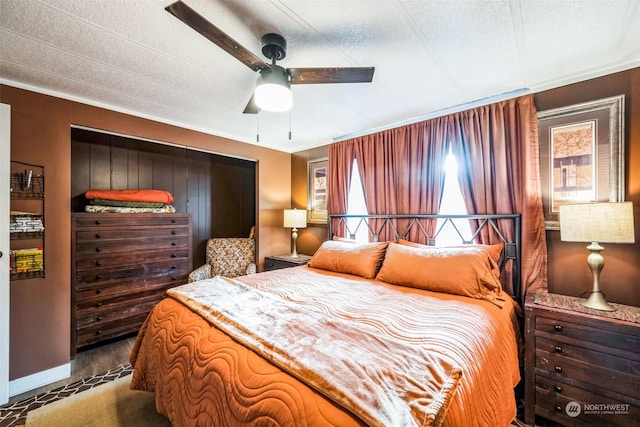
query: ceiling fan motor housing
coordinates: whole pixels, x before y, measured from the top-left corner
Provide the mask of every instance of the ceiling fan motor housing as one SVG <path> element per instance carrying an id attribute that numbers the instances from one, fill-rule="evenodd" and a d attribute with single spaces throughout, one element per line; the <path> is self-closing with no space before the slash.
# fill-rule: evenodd
<path id="1" fill-rule="evenodd" d="M 286 41 L 281 35 L 273 33 L 269 33 L 262 36 L 262 52 L 264 56 L 272 60 L 283 60 L 286 56 L 286 50 L 287 46 Z"/>

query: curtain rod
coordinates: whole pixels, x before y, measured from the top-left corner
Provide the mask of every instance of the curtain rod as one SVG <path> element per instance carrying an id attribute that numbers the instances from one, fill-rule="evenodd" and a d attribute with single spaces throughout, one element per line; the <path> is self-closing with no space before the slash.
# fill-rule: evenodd
<path id="1" fill-rule="evenodd" d="M 521 88 L 515 90 L 477 100 L 435 111 L 416 117 L 392 123 L 382 126 L 352 133 L 333 138 L 333 142 L 349 139 L 403 126 L 458 112 L 518 97 L 531 92 L 529 88 Z"/>

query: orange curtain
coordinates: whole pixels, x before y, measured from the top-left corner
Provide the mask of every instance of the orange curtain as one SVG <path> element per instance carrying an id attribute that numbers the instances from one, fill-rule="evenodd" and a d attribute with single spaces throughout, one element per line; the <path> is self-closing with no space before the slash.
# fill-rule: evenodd
<path id="1" fill-rule="evenodd" d="M 426 122 L 422 122 L 361 137 L 350 141 L 354 147 L 355 155 L 364 189 L 365 200 L 369 214 L 425 214 L 438 212 L 444 184 L 444 172 L 443 168 L 445 156 L 444 148 L 440 143 L 442 135 L 439 135 L 440 129 Z M 426 243 L 426 239 L 416 224 L 412 224 L 407 220 L 398 220 L 393 223 L 399 232 L 411 240 Z M 422 226 L 430 237 L 435 231 L 436 221 L 425 221 Z M 390 229 L 383 229 L 379 239 L 386 240 L 393 238 Z M 381 226 L 381 221 L 371 221 L 372 230 L 378 231 Z"/>
<path id="2" fill-rule="evenodd" d="M 327 208 L 329 214 L 347 214 L 348 200 L 354 155 L 354 144 L 347 142 L 338 142 L 330 145 L 328 158 L 329 168 L 327 182 L 329 195 Z M 334 223 L 332 229 L 343 236 L 345 231 L 344 226 Z"/>
<path id="3" fill-rule="evenodd" d="M 546 287 L 547 268 L 546 243 L 540 184 L 537 114 L 532 94 L 450 115 L 449 136 L 452 150 L 456 158 L 464 161 L 463 173 L 458 177 L 468 212 L 489 214 L 520 213 L 522 218 L 521 253 L 522 269 L 521 273 L 523 291 L 531 288 Z M 479 237 L 482 243 L 496 243 L 498 238 L 490 235 L 489 228 L 485 228 Z M 506 234 L 510 240 L 515 237 L 512 229 Z"/>
<path id="4" fill-rule="evenodd" d="M 522 265 L 522 290 L 546 286 L 547 266 L 546 243 L 540 186 L 537 119 L 532 95 L 502 102 L 333 144 L 329 156 L 330 190 L 329 213 L 346 213 L 348 185 L 353 157 L 357 159 L 364 189 L 367 208 L 370 214 L 438 214 L 444 181 L 444 163 L 449 144 L 457 158 L 465 162 L 465 174 L 459 178 L 469 213 L 498 214 L 518 213 L 522 215 L 521 257 Z M 488 231 L 479 236 L 482 243 L 492 243 L 492 234 Z M 434 221 L 425 227 L 431 236 L 436 226 Z M 507 237 L 515 239 L 513 229 Z"/>

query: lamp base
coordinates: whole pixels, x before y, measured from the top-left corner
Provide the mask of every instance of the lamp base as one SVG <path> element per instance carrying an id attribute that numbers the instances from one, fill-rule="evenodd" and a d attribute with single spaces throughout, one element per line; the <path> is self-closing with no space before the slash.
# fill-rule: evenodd
<path id="1" fill-rule="evenodd" d="M 292 237 L 293 247 L 293 251 L 290 255 L 290 257 L 295 258 L 299 257 L 298 256 L 297 251 L 297 239 L 298 235 L 297 232 L 297 228 L 294 227 L 292 230 Z"/>
<path id="2" fill-rule="evenodd" d="M 603 311 L 616 311 L 616 308 L 607 303 L 604 297 L 600 291 L 592 291 L 590 295 L 586 300 L 581 302 L 581 305 L 590 308 Z"/>

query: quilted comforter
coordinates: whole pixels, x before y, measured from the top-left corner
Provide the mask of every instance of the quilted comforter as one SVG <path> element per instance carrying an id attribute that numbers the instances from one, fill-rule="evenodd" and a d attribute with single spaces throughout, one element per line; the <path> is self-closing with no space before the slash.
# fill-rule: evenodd
<path id="1" fill-rule="evenodd" d="M 242 277 L 239 281 L 216 278 L 172 289 L 171 296 L 156 307 L 142 327 L 132 354 L 134 369 L 132 388 L 155 391 L 157 408 L 177 426 L 270 425 L 312 426 L 319 425 L 425 426 L 434 425 L 464 426 L 469 425 L 506 426 L 516 416 L 513 388 L 519 380 L 517 325 L 514 306 L 497 307 L 484 301 L 390 285 L 378 281 L 302 267 Z"/>

